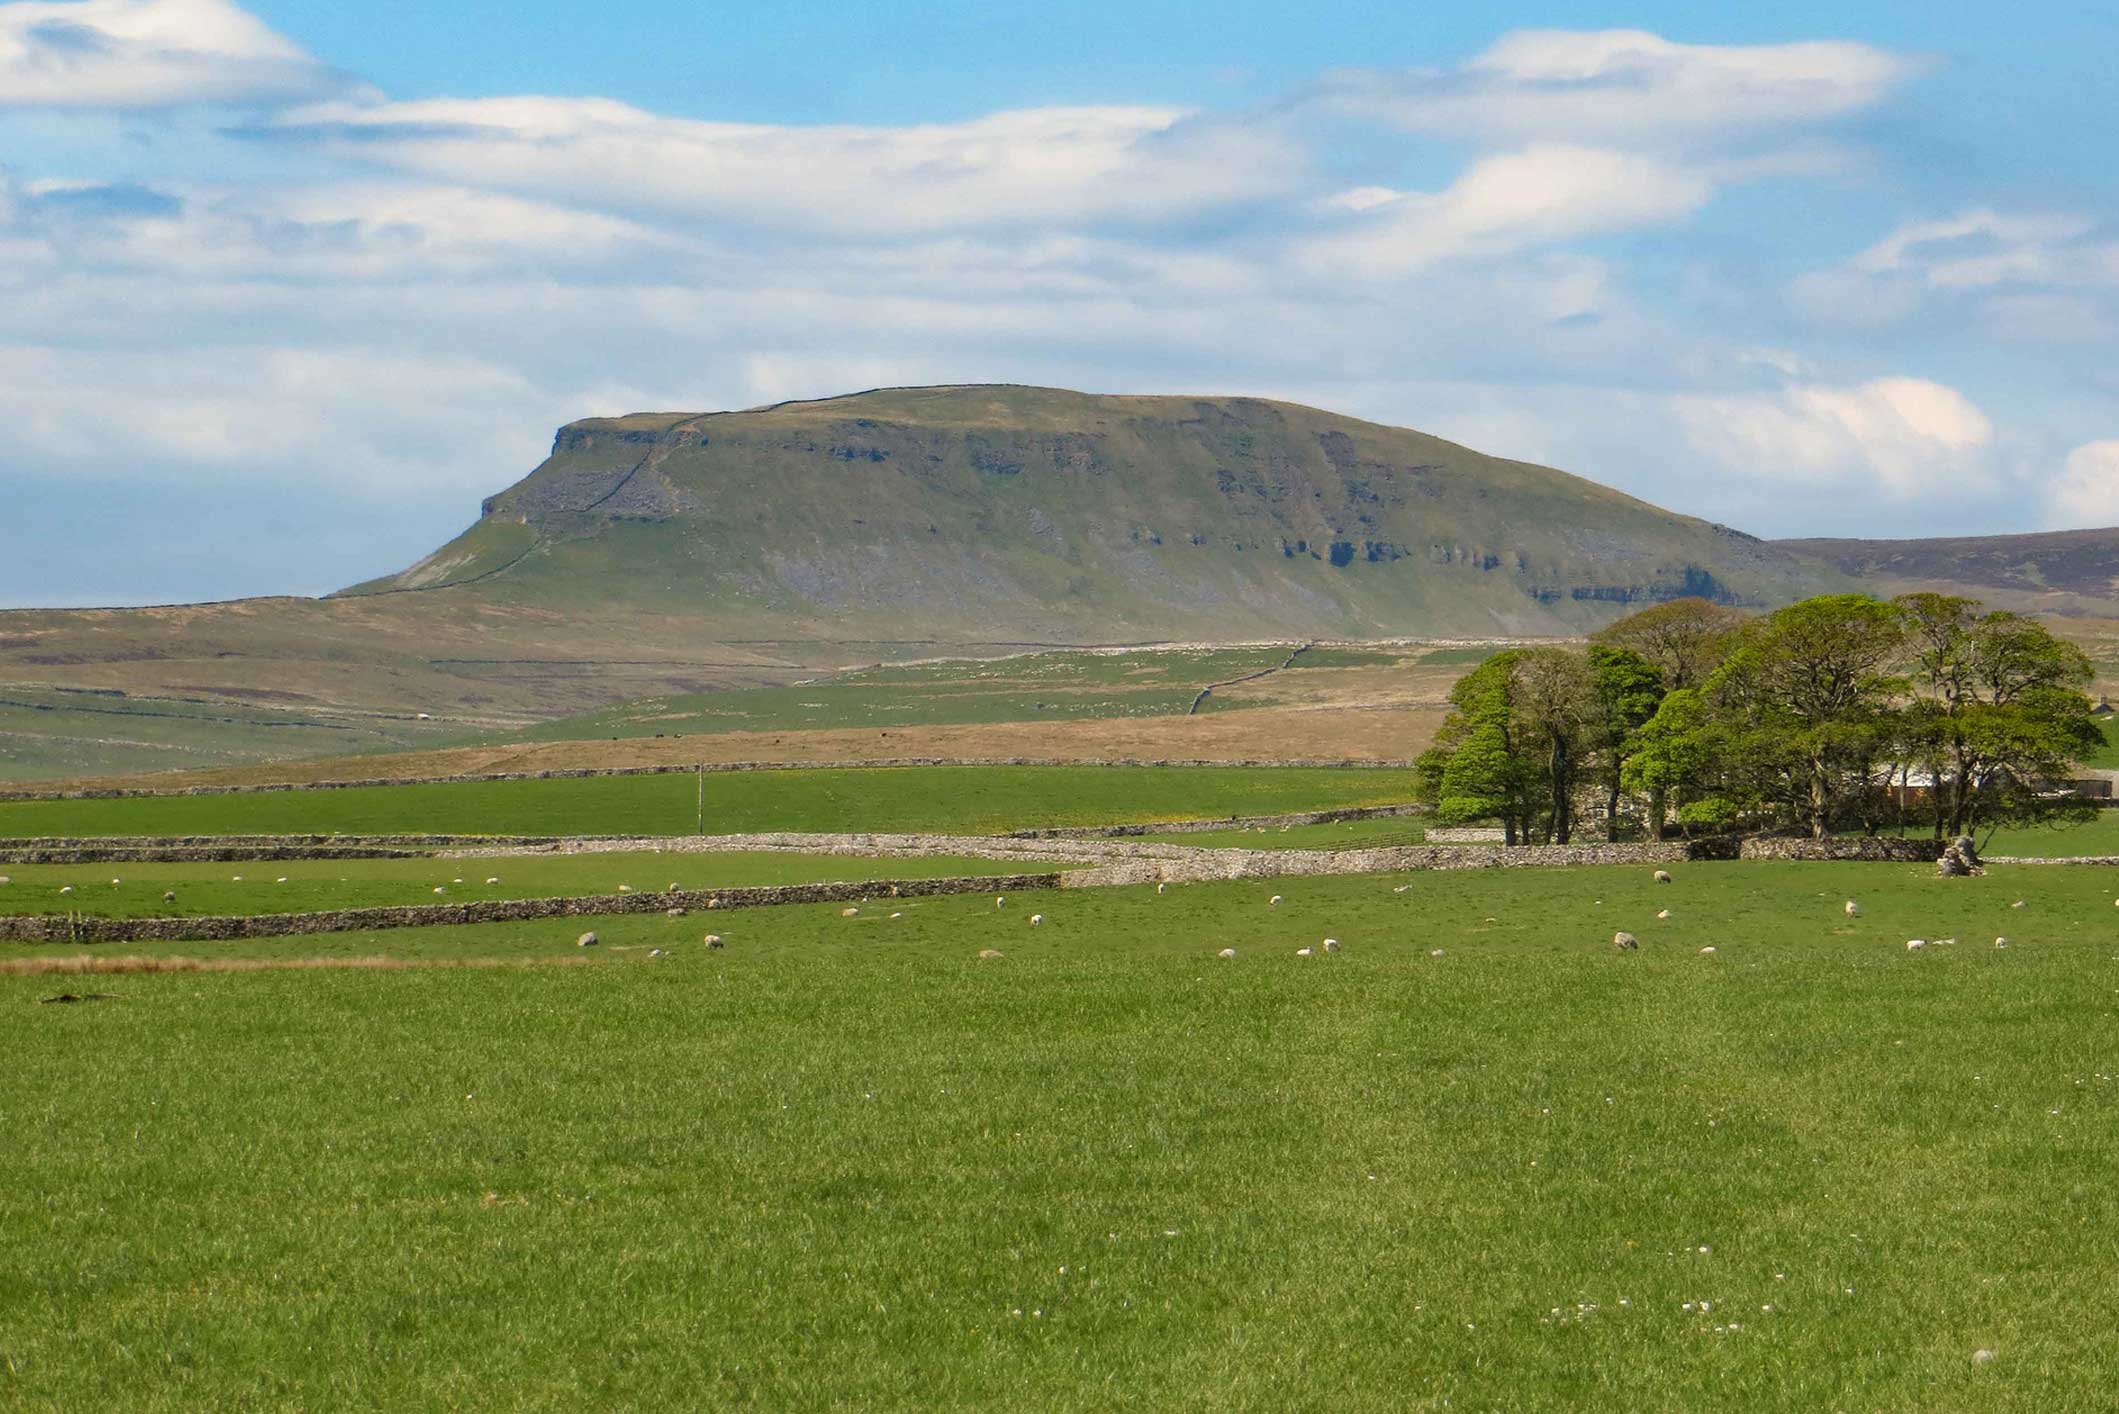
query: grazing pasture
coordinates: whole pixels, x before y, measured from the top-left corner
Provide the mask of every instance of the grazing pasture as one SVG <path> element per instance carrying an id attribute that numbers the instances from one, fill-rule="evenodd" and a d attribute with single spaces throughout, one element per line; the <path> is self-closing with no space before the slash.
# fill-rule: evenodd
<path id="1" fill-rule="evenodd" d="M 947 857 L 882 858 L 733 850 L 721 853 L 627 852 L 476 859 L 419 858 L 70 865 L 0 865 L 0 914 L 67 914 L 118 918 L 240 915 L 343 910 L 369 907 L 663 891 L 674 882 L 684 890 L 878 879 L 911 879 L 1009 872 L 1015 866 L 978 859 Z"/>
<path id="2" fill-rule="evenodd" d="M 1266 814 L 1405 802 L 1412 796 L 1411 771 L 1384 768 L 1004 766 L 812 769 L 706 773 L 707 833 L 868 830 L 965 833 Z M 0 837 L 282 833 L 391 833 L 680 835 L 695 832 L 699 783 L 692 774 L 653 775 L 409 785 L 217 795 L 0 802 Z"/>
<path id="3" fill-rule="evenodd" d="M 700 916 L 597 919 L 600 947 L 577 950 L 578 921 L 152 948 L 10 949 L 5 958 L 597 960 L 577 967 L 1 976 L 0 1403 L 23 1409 L 228 1407 L 1577 1408 L 2079 1409 L 2106 1398 L 2119 1305 L 2119 873 L 2027 866 L 1946 882 L 1926 866 L 1726 864 L 1649 869 L 1513 870 L 1067 891 L 997 910 L 985 897 L 743 911 L 710 920 L 727 946 L 707 951 Z"/>

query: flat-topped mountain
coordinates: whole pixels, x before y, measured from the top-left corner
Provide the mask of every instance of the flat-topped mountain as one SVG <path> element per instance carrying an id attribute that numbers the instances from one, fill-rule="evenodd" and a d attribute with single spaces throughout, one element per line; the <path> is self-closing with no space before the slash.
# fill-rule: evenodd
<path id="1" fill-rule="evenodd" d="M 1835 584 L 1837 575 L 1747 535 L 1670 512 L 1561 471 L 1487 456 L 1441 439 L 1284 403 L 1248 398 L 1101 396 L 1011 385 L 888 389 L 730 414 L 650 414 L 578 422 L 560 430 L 549 461 L 488 503 L 478 524 L 409 570 L 345 591 L 350 596 L 443 590 L 549 609 L 624 601 L 646 612 L 696 616 L 724 640 L 919 638 L 963 642 L 1118 642 L 1154 639 L 1564 633 L 1598 625 L 1642 603 L 1691 594 L 1762 607 Z"/>

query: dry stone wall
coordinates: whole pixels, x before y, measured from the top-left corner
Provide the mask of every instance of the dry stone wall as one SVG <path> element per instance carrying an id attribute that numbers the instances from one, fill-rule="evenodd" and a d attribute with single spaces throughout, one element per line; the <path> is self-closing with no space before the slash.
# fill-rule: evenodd
<path id="1" fill-rule="evenodd" d="M 0 917 L 0 941 L 83 944 L 248 939 L 339 932 L 526 921 L 562 917 L 665 913 L 670 910 L 719 910 L 811 903 L 853 902 L 876 898 L 917 898 L 972 893 L 1020 893 L 1057 888 L 1061 878 L 1055 872 L 1003 876 L 791 885 L 372 908 L 329 912 L 169 918 Z"/>
<path id="2" fill-rule="evenodd" d="M 1819 840 L 1808 838 L 1759 838 L 1742 841 L 1739 857 L 1746 860 L 1912 862 L 1935 862 L 1944 848 L 1943 842 L 1930 839 L 1890 837 L 1857 837 Z"/>

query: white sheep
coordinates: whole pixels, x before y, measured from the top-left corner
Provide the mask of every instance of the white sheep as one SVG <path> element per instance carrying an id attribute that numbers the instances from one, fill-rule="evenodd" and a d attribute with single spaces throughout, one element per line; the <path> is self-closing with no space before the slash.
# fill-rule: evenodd
<path id="1" fill-rule="evenodd" d="M 486 878 L 485 883 L 488 887 L 500 884 L 501 880 L 496 876 Z"/>
<path id="2" fill-rule="evenodd" d="M 1440 957 L 1444 955 L 1444 949 L 1438 948 L 1431 950 L 1430 957 Z"/>
<path id="3" fill-rule="evenodd" d="M 1619 950 L 1638 950 L 1638 942 L 1635 936 L 1628 932 L 1620 931 L 1613 934 L 1613 946 Z"/>
<path id="4" fill-rule="evenodd" d="M 1003 955 L 1000 951 L 988 948 L 980 950 L 977 956 L 982 960 L 1000 959 Z"/>
<path id="5" fill-rule="evenodd" d="M 1927 946 L 1925 940 L 1916 938 L 1907 940 L 1905 946 L 1908 951 L 1918 951 L 1923 949 Z"/>
<path id="6" fill-rule="evenodd" d="M 1166 893 L 1167 887 L 1167 882 L 1159 882 L 1156 891 L 1158 895 L 1162 895 Z"/>
<path id="7" fill-rule="evenodd" d="M 2009 906 L 2013 909 L 2021 909 L 2026 907 L 2026 901 L 2022 900 L 2016 900 Z"/>
<path id="8" fill-rule="evenodd" d="M 1717 953 L 1717 948 L 1711 944 L 1700 948 L 1699 953 L 1704 955 Z"/>
<path id="9" fill-rule="evenodd" d="M 441 895 L 446 893 L 446 888 L 443 886 L 435 886 L 432 891 L 435 895 Z"/>
<path id="10" fill-rule="evenodd" d="M 1005 907 L 1005 896 L 1000 896 L 995 898 L 995 907 L 998 909 Z"/>
<path id="11" fill-rule="evenodd" d="M 58 891 L 62 895 L 71 895 L 74 891 L 74 886 L 70 885 L 65 885 Z"/>
<path id="12" fill-rule="evenodd" d="M 1851 899 L 1844 903 L 1844 912 L 1847 917 L 1852 918 L 1859 917 L 1861 913 L 1860 905 Z"/>
<path id="13" fill-rule="evenodd" d="M 2009 939 L 2005 936 L 1997 936 L 1994 941 L 1994 947 L 1999 948 L 2006 948 L 2009 944 Z"/>
<path id="14" fill-rule="evenodd" d="M 706 947 L 711 950 L 721 949 L 724 945 L 724 941 L 721 935 L 713 933 L 705 934 L 703 941 Z"/>
<path id="15" fill-rule="evenodd" d="M 1232 959 L 1236 957 L 1236 949 L 1232 947 L 1225 947 L 1218 952 L 1217 956 L 1222 959 Z"/>
<path id="16" fill-rule="evenodd" d="M 860 910 L 856 907 L 848 907 L 841 910 L 840 915 L 843 918 L 853 918 L 858 916 Z"/>
<path id="17" fill-rule="evenodd" d="M 633 891 L 629 884 L 622 883 L 617 886 L 617 892 L 621 894 L 627 894 Z"/>
<path id="18" fill-rule="evenodd" d="M 1653 877 L 1656 884 L 1668 884 L 1672 882 L 1672 876 L 1665 870 L 1658 869 L 1654 873 Z"/>
<path id="19" fill-rule="evenodd" d="M 1296 956 L 1304 958 L 1312 957 L 1314 951 L 1307 946 L 1296 950 Z"/>
<path id="20" fill-rule="evenodd" d="M 599 941 L 598 936 L 595 932 L 591 931 L 580 935 L 577 940 L 577 946 L 582 948 L 597 946 Z"/>
<path id="21" fill-rule="evenodd" d="M 1269 907 L 1278 907 L 1283 901 L 1282 896 L 1276 894 L 1270 897 L 1269 902 Z"/>
<path id="22" fill-rule="evenodd" d="M 1331 938 L 1325 938 L 1322 945 L 1325 952 L 1329 954 L 1339 952 L 1341 946 L 1337 939 Z"/>
<path id="23" fill-rule="evenodd" d="M 1041 926 L 1044 920 L 1043 915 L 1039 913 L 1031 915 L 1028 921 L 1030 926 L 1034 927 Z"/>
<path id="24" fill-rule="evenodd" d="M 118 887 L 122 885 L 122 880 L 118 878 L 113 878 L 110 884 L 114 887 Z"/>
<path id="25" fill-rule="evenodd" d="M 1659 921 L 1667 921 L 1671 916 L 1670 910 L 1666 909 L 1659 911 L 1656 916 Z"/>

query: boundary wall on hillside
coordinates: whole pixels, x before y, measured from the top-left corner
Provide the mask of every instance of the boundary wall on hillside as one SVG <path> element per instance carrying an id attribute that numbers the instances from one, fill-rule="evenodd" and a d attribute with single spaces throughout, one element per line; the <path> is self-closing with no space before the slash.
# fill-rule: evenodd
<path id="1" fill-rule="evenodd" d="M 1940 858 L 1944 844 L 1931 838 L 1890 837 L 1859 837 L 1826 839 L 1769 837 L 1743 840 L 1738 855 L 1743 860 L 1813 861 L 1934 862 Z"/>
<path id="2" fill-rule="evenodd" d="M 327 912 L 166 918 L 0 917 L 0 941 L 71 944 L 251 939 L 338 932 L 527 921 L 555 918 L 724 910 L 766 906 L 1050 890 L 1060 886 L 1058 873 L 978 877 L 766 886 L 429 905 L 390 906 Z"/>

